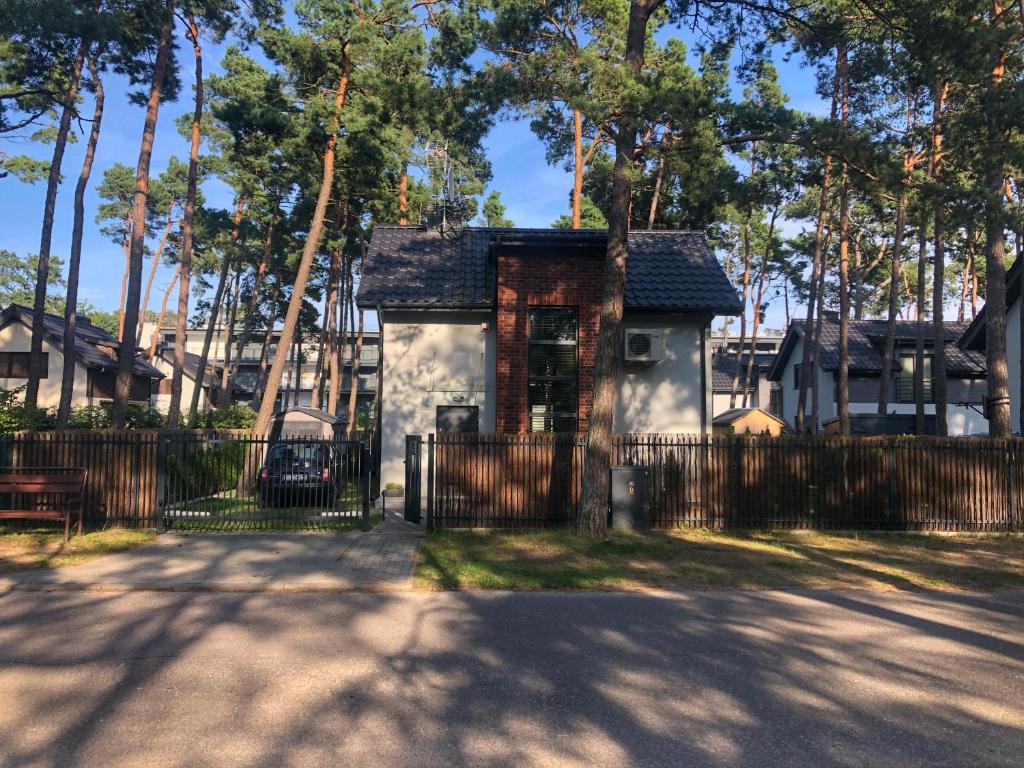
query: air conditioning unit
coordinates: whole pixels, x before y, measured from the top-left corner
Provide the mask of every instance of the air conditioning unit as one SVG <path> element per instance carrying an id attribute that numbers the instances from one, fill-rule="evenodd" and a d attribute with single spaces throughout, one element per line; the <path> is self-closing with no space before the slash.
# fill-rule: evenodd
<path id="1" fill-rule="evenodd" d="M 662 330 L 642 329 L 626 329 L 625 334 L 625 362 L 656 362 L 662 360 L 665 354 Z"/>

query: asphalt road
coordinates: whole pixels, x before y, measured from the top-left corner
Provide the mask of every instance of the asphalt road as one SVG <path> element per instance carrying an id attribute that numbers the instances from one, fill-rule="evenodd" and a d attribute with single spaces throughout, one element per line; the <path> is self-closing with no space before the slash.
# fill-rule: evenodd
<path id="1" fill-rule="evenodd" d="M 1019 766 L 1024 764 L 1024 593 L 951 596 L 822 591 L 795 593 L 720 592 L 673 595 L 535 593 L 439 593 L 262 594 L 13 592 L 0 596 L 0 766 L 533 766 Z"/>

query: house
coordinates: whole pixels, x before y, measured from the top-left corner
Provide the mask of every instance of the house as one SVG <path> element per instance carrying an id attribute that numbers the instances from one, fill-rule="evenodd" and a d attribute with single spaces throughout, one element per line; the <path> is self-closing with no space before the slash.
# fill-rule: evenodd
<path id="1" fill-rule="evenodd" d="M 768 332 L 753 342 L 748 336 L 742 340 L 743 351 L 737 366 L 737 353 L 741 345 L 740 335 L 713 334 L 710 340 L 712 351 L 712 415 L 716 416 L 733 407 L 732 392 L 734 375 L 737 381 L 736 408 L 744 405 L 743 397 L 748 362 L 753 348 L 754 365 L 750 382 L 746 389 L 746 407 L 759 407 L 777 416 L 781 409 L 781 388 L 777 382 L 772 382 L 767 375 L 784 338 L 780 332 Z"/>
<path id="2" fill-rule="evenodd" d="M 175 351 L 165 345 L 158 348 L 152 364 L 166 376 L 159 384 L 154 403 L 157 409 L 165 413 L 169 410 Z M 218 391 L 222 380 L 223 366 L 215 363 L 207 363 L 199 403 L 199 412 L 205 412 L 218 404 Z M 182 371 L 182 391 L 181 400 L 183 412 L 188 410 L 198 379 L 199 366 L 201 358 L 198 354 L 186 351 Z M 251 401 L 253 394 L 251 390 L 236 382 L 233 387 L 232 402 L 239 403 L 247 403 Z"/>
<path id="3" fill-rule="evenodd" d="M 715 416 L 712 422 L 712 429 L 714 437 L 747 434 L 756 435 L 768 434 L 772 436 L 779 436 L 787 430 L 787 424 L 781 419 L 760 408 L 733 408 L 725 411 Z"/>
<path id="4" fill-rule="evenodd" d="M 1024 259 L 1018 258 L 1007 272 L 1006 283 L 1007 329 L 1006 333 L 1011 417 L 1011 428 L 1017 433 L 1021 432 L 1022 364 L 1021 336 L 1022 330 L 1022 287 L 1024 287 Z M 987 307 L 983 307 L 966 331 L 960 341 L 960 345 L 963 349 L 984 354 L 986 350 Z"/>
<path id="5" fill-rule="evenodd" d="M 977 434 L 987 431 L 987 422 L 982 413 L 986 385 L 984 355 L 958 347 L 957 340 L 964 334 L 965 323 L 946 322 L 944 340 L 947 370 L 947 419 L 949 435 Z M 849 320 L 849 414 L 876 414 L 879 383 L 887 325 L 887 320 Z M 782 386 L 782 417 L 790 426 L 794 426 L 800 383 L 800 369 L 805 338 L 805 321 L 793 320 L 790 325 L 768 377 Z M 913 379 L 917 321 L 897 321 L 895 358 L 892 365 L 888 414 L 915 414 Z M 825 423 L 838 416 L 836 401 L 836 380 L 839 364 L 839 324 L 837 315 L 830 314 L 822 319 L 818 374 L 819 404 L 819 422 L 815 431 L 823 429 Z M 933 344 L 932 327 L 929 323 L 926 327 L 925 356 L 925 381 L 926 415 L 934 416 L 935 411 L 930 373 Z M 808 393 L 807 410 L 809 424 L 811 404 Z"/>
<path id="6" fill-rule="evenodd" d="M 404 436 L 446 430 L 522 433 L 530 431 L 586 431 L 590 414 L 607 235 L 603 230 L 562 230 L 468 227 L 447 235 L 417 226 L 376 226 L 369 245 L 357 300 L 362 308 L 377 310 L 382 335 L 381 482 L 403 482 Z M 707 433 L 710 429 L 710 360 L 708 336 L 713 317 L 740 312 L 738 298 L 701 232 L 645 231 L 629 233 L 624 320 L 625 363 L 618 379 L 614 429 L 619 432 Z"/>
<path id="7" fill-rule="evenodd" d="M 321 345 L 319 332 L 306 335 L 286 351 L 288 363 L 284 370 L 278 394 L 278 407 L 310 406 L 318 355 Z M 357 369 L 357 410 L 368 415 L 372 413 L 377 381 L 379 335 L 377 331 L 365 330 Z M 233 402 L 243 404 L 251 403 L 260 377 L 262 347 L 267 334 L 266 328 L 253 331 L 249 342 L 242 351 L 235 383 L 236 389 L 232 397 Z M 212 395 L 208 386 L 210 372 L 214 371 L 219 384 L 229 342 L 227 328 L 220 324 L 215 327 L 208 356 L 208 367 L 199 409 L 205 411 L 216 404 L 216 386 Z M 185 385 L 182 400 L 186 408 L 191 399 L 192 387 L 187 380 L 195 381 L 206 332 L 205 325 L 186 330 Z M 142 338 L 147 341 L 157 334 L 157 359 L 153 363 L 169 373 L 175 346 L 176 328 L 172 325 L 156 328 L 155 323 L 147 323 L 143 330 Z M 343 348 L 343 367 L 340 391 L 342 404 L 339 414 L 346 419 L 351 385 L 351 356 L 357 340 L 355 334 L 350 333 Z M 273 329 L 268 349 L 268 361 L 276 357 L 281 329 Z M 234 356 L 242 329 L 240 322 L 231 337 L 230 354 Z M 168 403 L 170 390 L 168 382 L 161 391 L 161 402 Z M 325 388 L 329 377 L 324 375 Z"/>
<path id="8" fill-rule="evenodd" d="M 113 401 L 116 382 L 120 343 L 114 336 L 93 325 L 83 316 L 79 316 L 75 325 L 75 349 L 77 357 L 72 402 L 73 406 L 107 405 Z M 13 303 L 0 313 L 0 388 L 14 389 L 27 383 L 32 330 L 34 314 L 32 309 Z M 46 313 L 43 317 L 43 353 L 46 359 L 46 375 L 41 379 L 37 403 L 42 409 L 59 405 L 64 362 L 63 347 L 65 324 L 64 317 Z M 136 356 L 129 398 L 133 402 L 150 405 L 163 374 L 140 356 Z"/>

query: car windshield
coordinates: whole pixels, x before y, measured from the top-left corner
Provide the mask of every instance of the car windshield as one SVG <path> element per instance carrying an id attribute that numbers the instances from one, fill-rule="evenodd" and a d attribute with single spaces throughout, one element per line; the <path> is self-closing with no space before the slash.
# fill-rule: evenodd
<path id="1" fill-rule="evenodd" d="M 273 446 L 267 461 L 283 461 L 324 462 L 328 457 L 329 447 L 322 443 L 309 442 L 311 443 L 279 443 Z"/>

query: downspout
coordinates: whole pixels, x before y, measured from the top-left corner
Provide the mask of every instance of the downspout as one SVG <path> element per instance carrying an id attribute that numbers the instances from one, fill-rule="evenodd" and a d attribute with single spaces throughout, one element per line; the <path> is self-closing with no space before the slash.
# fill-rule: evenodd
<path id="1" fill-rule="evenodd" d="M 708 361 L 707 356 L 708 334 L 713 319 L 708 319 L 702 327 L 701 332 L 700 361 L 700 382 L 702 403 L 701 414 L 701 434 L 705 436 L 708 434 L 707 424 L 708 408 L 708 382 L 707 369 Z"/>

